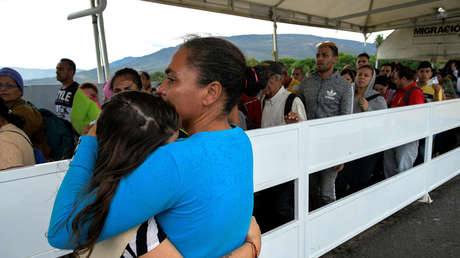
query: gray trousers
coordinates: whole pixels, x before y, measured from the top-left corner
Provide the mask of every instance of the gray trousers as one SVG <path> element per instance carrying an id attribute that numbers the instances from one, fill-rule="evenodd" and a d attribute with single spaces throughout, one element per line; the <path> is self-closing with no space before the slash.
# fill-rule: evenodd
<path id="1" fill-rule="evenodd" d="M 414 162 L 417 157 L 418 151 L 418 147 L 419 143 L 417 139 L 417 141 L 411 142 L 388 150 L 384 151 L 384 172 L 385 178 L 388 178 L 399 173 L 409 169 L 413 167 Z"/>
<path id="2" fill-rule="evenodd" d="M 309 192 L 310 198 L 310 210 L 318 208 L 324 205 L 332 202 L 336 200 L 335 185 L 335 180 L 337 176 L 337 173 L 334 166 L 333 168 L 329 168 L 310 175 L 309 180 L 310 194 Z"/>

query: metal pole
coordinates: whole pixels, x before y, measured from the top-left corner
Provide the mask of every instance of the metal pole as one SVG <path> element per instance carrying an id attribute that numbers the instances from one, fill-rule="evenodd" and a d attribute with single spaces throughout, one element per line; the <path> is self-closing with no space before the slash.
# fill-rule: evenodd
<path id="1" fill-rule="evenodd" d="M 274 29 L 273 38 L 273 51 L 274 61 L 278 62 L 278 51 L 277 34 L 277 23 L 275 9 L 273 11 L 273 25 Z"/>
<path id="2" fill-rule="evenodd" d="M 96 14 L 101 13 L 105 10 L 107 2 L 105 1 L 107 0 L 98 0 L 98 5 L 96 8 L 92 8 L 76 12 L 72 13 L 68 15 L 67 19 L 70 20 L 83 17 L 92 15 Z"/>
<path id="3" fill-rule="evenodd" d="M 104 82 L 103 79 L 101 63 L 101 59 L 99 42 L 99 32 L 97 24 L 97 17 L 94 13 L 92 16 L 92 22 L 94 35 L 96 51 L 97 63 L 97 67 L 98 83 L 102 83 Z M 90 0 L 91 4 L 91 7 L 94 8 L 95 6 L 95 0 Z"/>
<path id="4" fill-rule="evenodd" d="M 99 83 L 104 82 L 107 80 L 109 73 L 109 67 L 108 63 L 107 50 L 105 38 L 105 33 L 102 13 L 105 9 L 107 4 L 107 0 L 97 0 L 97 8 L 95 5 L 95 0 L 90 0 L 92 8 L 72 13 L 68 16 L 68 20 L 79 18 L 86 16 L 93 16 L 93 27 L 95 38 L 98 69 L 98 79 Z M 101 60 L 101 47 L 102 48 L 103 55 Z M 101 62 L 104 62 L 104 66 L 101 68 Z M 94 23 L 96 18 L 96 24 Z M 102 73 L 102 68 L 104 70 Z"/>
<path id="5" fill-rule="evenodd" d="M 109 63 L 108 58 L 106 42 L 105 36 L 105 32 L 103 18 L 102 11 L 99 15 L 98 13 L 98 22 L 100 34 L 100 39 L 103 57 L 104 67 L 104 81 L 107 81 L 109 77 L 110 71 Z"/>

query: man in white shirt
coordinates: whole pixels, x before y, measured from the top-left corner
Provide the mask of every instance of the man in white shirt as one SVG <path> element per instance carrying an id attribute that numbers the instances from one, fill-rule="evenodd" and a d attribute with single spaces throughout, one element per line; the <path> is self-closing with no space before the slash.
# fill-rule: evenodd
<path id="1" fill-rule="evenodd" d="M 279 63 L 271 61 L 264 61 L 262 65 L 266 66 L 269 74 L 269 78 L 267 87 L 265 90 L 265 96 L 262 102 L 263 106 L 261 126 L 263 128 L 298 122 L 307 120 L 305 108 L 299 96 L 293 95 L 291 101 L 288 101 L 289 95 L 294 94 L 285 89 L 282 85 L 281 75 L 282 73 L 282 67 Z M 290 107 L 285 105 L 291 105 Z"/>
<path id="2" fill-rule="evenodd" d="M 262 110 L 261 127 L 264 128 L 303 121 L 307 119 L 305 109 L 300 97 L 295 94 L 288 91 L 282 84 L 282 76 L 283 68 L 279 63 L 271 61 L 265 61 L 260 64 L 267 68 L 268 79 L 267 86 L 264 91 L 265 95 L 262 100 Z M 274 210 L 272 214 L 267 221 L 276 221 L 267 223 L 283 224 L 294 218 L 294 182 L 288 182 L 270 190 L 263 196 L 257 199 L 270 203 Z"/>

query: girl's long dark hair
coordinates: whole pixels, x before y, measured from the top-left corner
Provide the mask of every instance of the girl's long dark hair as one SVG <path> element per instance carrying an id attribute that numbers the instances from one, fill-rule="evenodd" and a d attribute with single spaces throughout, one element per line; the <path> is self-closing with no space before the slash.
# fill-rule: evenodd
<path id="1" fill-rule="evenodd" d="M 87 198 L 94 196 L 94 201 L 79 212 L 72 221 L 72 238 L 78 245 L 74 251 L 74 255 L 79 255 L 87 251 L 89 256 L 100 235 L 110 208 L 111 201 L 116 193 L 120 180 L 128 175 L 144 162 L 146 158 L 160 146 L 165 145 L 178 129 L 179 123 L 179 118 L 174 108 L 159 97 L 136 91 L 128 91 L 116 95 L 102 106 L 102 111 L 98 120 L 96 132 L 98 144 L 98 155 L 93 175 L 84 192 Z M 82 229 L 88 227 L 87 237 L 81 237 Z M 80 237 L 83 241 L 79 241 Z"/>

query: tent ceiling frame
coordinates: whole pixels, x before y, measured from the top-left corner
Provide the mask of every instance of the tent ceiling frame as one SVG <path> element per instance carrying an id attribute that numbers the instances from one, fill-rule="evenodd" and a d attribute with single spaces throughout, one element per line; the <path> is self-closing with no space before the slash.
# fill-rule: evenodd
<path id="1" fill-rule="evenodd" d="M 398 29 L 419 26 L 424 26 L 428 25 L 439 24 L 440 19 L 433 19 L 433 14 L 428 15 L 415 17 L 399 19 L 390 21 L 386 21 L 385 23 L 377 24 L 370 27 L 379 30 Z M 443 22 L 448 23 L 455 22 L 460 20 L 460 8 L 455 8 L 457 9 L 452 9 L 446 10 L 446 12 L 456 17 L 449 17 L 442 19 Z M 400 24 L 393 24 L 398 23 Z"/>
<path id="2" fill-rule="evenodd" d="M 276 4 L 272 6 L 241 0 L 230 0 L 226 1 L 226 4 L 220 4 L 216 1 L 211 2 L 204 0 L 141 0 L 144 1 L 181 7 L 186 7 L 199 10 L 215 12 L 269 21 L 273 21 L 272 12 L 268 11 L 276 9 L 277 15 L 277 21 L 292 24 L 312 26 L 333 29 L 338 29 L 357 32 L 362 32 L 362 26 L 344 21 L 336 21 L 326 17 L 319 16 L 297 11 L 293 11 L 277 7 L 282 4 L 285 0 L 281 0 Z M 262 11 L 250 12 L 259 6 Z M 245 9 L 241 7 L 241 6 L 248 7 Z"/>
<path id="3" fill-rule="evenodd" d="M 364 37 L 365 37 L 365 41 L 367 41 L 367 26 L 370 18 L 370 14 L 368 13 L 366 16 L 365 27 L 363 31 Z M 368 10 L 371 11 L 373 6 L 374 0 L 370 0 L 369 6 Z"/>
<path id="4" fill-rule="evenodd" d="M 383 21 L 379 24 L 368 24 L 374 14 L 389 12 L 407 8 L 415 8 L 415 7 L 439 2 L 440 6 L 444 5 L 444 0 L 413 0 L 409 2 L 390 5 L 371 10 L 377 1 L 371 0 L 367 11 L 354 13 L 343 16 L 335 17 L 329 17 L 316 15 L 309 13 L 290 9 L 290 10 L 279 7 L 289 2 L 285 0 L 272 1 L 273 4 L 265 4 L 248 0 L 142 0 L 144 1 L 176 6 L 202 10 L 265 20 L 269 21 L 273 21 L 272 13 L 276 10 L 277 17 L 277 22 L 318 27 L 355 32 L 364 33 L 364 34 L 386 30 L 419 26 L 419 21 L 431 18 L 437 13 L 426 14 L 414 17 L 404 17 L 406 18 L 390 21 Z M 367 16 L 363 24 L 359 24 L 346 21 L 358 18 L 363 16 Z M 454 6 L 451 10 L 446 10 L 449 14 L 458 7 Z M 433 23 L 440 23 L 440 19 L 431 21 Z"/>
<path id="5" fill-rule="evenodd" d="M 418 1 L 409 2 L 380 8 L 372 10 L 373 9 L 371 7 L 368 11 L 337 17 L 332 19 L 339 20 L 345 20 L 364 16 L 374 14 L 391 11 L 399 9 L 402 9 L 415 6 L 427 4 L 442 1 L 440 0 L 416 0 Z M 372 7 L 372 2 L 374 1 L 371 1 L 371 5 L 370 6 Z"/>

